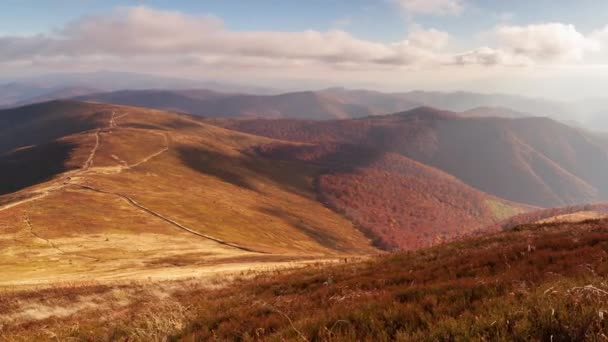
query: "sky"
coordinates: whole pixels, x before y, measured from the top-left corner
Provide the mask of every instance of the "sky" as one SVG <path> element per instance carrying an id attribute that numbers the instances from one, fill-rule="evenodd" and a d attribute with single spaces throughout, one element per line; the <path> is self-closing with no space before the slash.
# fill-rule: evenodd
<path id="1" fill-rule="evenodd" d="M 448 91 L 457 90 L 510 93 L 566 99 L 603 96 L 608 80 L 608 1 L 586 0 L 324 0 L 291 1 L 265 0 L 136 1 L 99 0 L 3 0 L 0 4 L 0 78 L 7 79 L 53 72 L 83 72 L 103 70 L 141 72 L 203 80 L 213 80 L 291 89 L 337 86 L 395 91 L 419 89 Z"/>

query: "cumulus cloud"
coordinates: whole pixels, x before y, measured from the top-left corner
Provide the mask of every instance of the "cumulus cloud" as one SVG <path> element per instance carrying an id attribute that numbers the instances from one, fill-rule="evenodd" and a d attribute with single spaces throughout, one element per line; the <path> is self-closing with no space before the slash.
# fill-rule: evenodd
<path id="1" fill-rule="evenodd" d="M 547 23 L 525 26 L 501 25 L 484 35 L 489 45 L 454 55 L 451 62 L 456 65 L 515 66 L 528 66 L 543 64 L 580 62 L 584 60 L 586 55 L 591 52 L 599 51 L 602 45 L 600 37 L 604 35 L 608 39 L 608 30 L 599 30 L 589 35 L 585 35 L 576 30 L 575 26 L 559 23 Z"/>
<path id="2" fill-rule="evenodd" d="M 440 50 L 446 46 L 450 38 L 448 33 L 434 29 L 424 29 L 420 27 L 414 27 L 411 32 L 408 36 L 408 39 L 413 45 L 432 50 Z"/>
<path id="3" fill-rule="evenodd" d="M 130 60 L 145 65 L 156 63 L 166 68 L 172 65 L 192 67 L 199 65 L 244 69 L 271 68 L 287 70 L 311 70 L 310 66 L 346 70 L 366 70 L 408 67 L 481 65 L 486 66 L 521 66 L 536 63 L 569 60 L 580 60 L 587 51 L 597 49 L 600 36 L 608 38 L 608 28 L 594 33 L 595 37 L 586 37 L 570 25 L 550 24 L 523 26 L 499 26 L 490 34 L 491 40 L 487 46 L 454 52 L 446 51 L 451 37 L 447 32 L 414 26 L 403 40 L 391 42 L 378 42 L 358 38 L 343 30 L 286 32 L 268 31 L 231 31 L 219 18 L 208 16 L 194 16 L 172 11 L 161 11 L 146 7 L 120 8 L 119 10 L 101 15 L 84 17 L 56 31 L 32 36 L 0 36 L 0 65 L 50 64 L 92 63 L 96 66 Z M 461 2 L 429 0 L 420 2 L 410 0 L 400 2 L 415 12 L 453 13 L 462 6 Z"/>
<path id="4" fill-rule="evenodd" d="M 312 61 L 322 63 L 350 63 L 407 65 L 423 63 L 434 60 L 433 53 L 425 49 L 443 45 L 448 35 L 435 30 L 414 32 L 412 39 L 389 43 L 381 43 L 359 39 L 344 31 L 336 30 L 321 32 L 312 30 L 299 32 L 236 32 L 228 30 L 220 19 L 206 16 L 191 16 L 176 12 L 161 11 L 145 7 L 137 7 L 119 10 L 111 14 L 83 18 L 54 33 L 28 37 L 0 37 L 0 60 L 37 57 L 105 55 L 112 56 L 189 56 L 201 59 L 242 58 L 275 59 L 297 61 Z"/>
<path id="5" fill-rule="evenodd" d="M 461 0 L 395 0 L 398 5 L 399 5 L 406 15 L 416 15 L 420 14 L 425 15 L 438 15 L 442 16 L 447 15 L 459 15 L 464 9 L 464 2 Z"/>
<path id="6" fill-rule="evenodd" d="M 199 56 L 235 56 L 269 58 L 314 60 L 330 63 L 334 62 L 385 63 L 392 60 L 397 63 L 418 62 L 414 57 L 418 55 L 424 55 L 419 48 L 411 44 L 407 40 L 390 44 L 361 40 L 341 30 L 334 30 L 326 32 L 313 31 L 293 32 L 234 32 L 227 29 L 219 18 L 190 16 L 175 12 L 165 12 L 143 7 L 136 7 L 115 12 L 111 15 L 87 17 L 71 24 L 56 33 L 29 37 L 10 37 L 0 38 L 0 58 L 4 60 L 32 56 L 55 56 L 60 55 L 77 56 L 95 54 L 102 54 L 122 56 L 149 55 L 168 55 L 187 54 Z"/>
<path id="7" fill-rule="evenodd" d="M 544 24 L 523 26 L 498 26 L 492 35 L 499 45 L 506 51 L 514 55 L 527 58 L 536 61 L 558 62 L 563 61 L 578 61 L 582 60 L 586 52 L 593 51 L 597 51 L 600 47 L 599 42 L 595 39 L 591 37 L 587 37 L 581 33 L 572 25 L 568 25 L 560 23 L 548 23 Z"/>

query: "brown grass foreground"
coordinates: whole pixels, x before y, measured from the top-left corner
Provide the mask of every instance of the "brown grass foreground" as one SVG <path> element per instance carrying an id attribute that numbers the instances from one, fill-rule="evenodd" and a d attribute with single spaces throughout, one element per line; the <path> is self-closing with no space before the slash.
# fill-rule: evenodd
<path id="1" fill-rule="evenodd" d="M 369 341 L 466 341 L 470 340 L 507 341 L 544 340 L 548 341 L 603 340 L 607 333 L 608 284 L 605 277 L 608 273 L 608 220 L 595 220 L 576 224 L 564 223 L 526 226 L 507 232 L 419 251 L 379 257 L 373 260 L 329 266 L 316 266 L 298 270 L 262 274 L 218 288 L 203 287 L 196 282 L 164 283 L 119 289 L 95 286 L 42 292 L 22 292 L 3 297 L 0 303 L 0 310 L 5 312 L 26 300 L 46 305 L 53 300 L 82 304 L 83 299 L 102 301 L 100 308 L 18 324 L 4 325 L 0 331 L 5 340 L 43 340 L 47 339 L 74 340 L 166 340 L 204 341 L 208 340 L 265 341 L 295 340 L 328 341 L 358 340 Z"/>

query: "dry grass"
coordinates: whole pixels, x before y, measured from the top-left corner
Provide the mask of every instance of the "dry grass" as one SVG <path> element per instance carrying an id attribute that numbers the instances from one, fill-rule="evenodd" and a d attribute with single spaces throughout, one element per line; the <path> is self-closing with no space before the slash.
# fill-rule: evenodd
<path id="1" fill-rule="evenodd" d="M 246 268 L 236 271 L 223 270 L 210 277 L 193 277 L 181 280 L 163 281 L 153 280 L 98 282 L 85 281 L 57 283 L 51 286 L 8 286 L 0 287 L 0 341 L 98 340 L 165 341 L 167 336 L 177 334 L 184 330 L 196 316 L 195 306 L 182 298 L 184 293 L 212 292 L 229 285 L 242 283 L 249 279 L 270 274 L 281 274 L 283 268 L 305 267 L 320 268 L 322 263 L 304 263 L 298 264 L 270 265 L 265 269 Z"/>
<path id="2" fill-rule="evenodd" d="M 0 197 L 0 260 L 1 284 L 51 283 L 63 280 L 79 280 L 92 275 L 102 280 L 123 279 L 166 279 L 213 274 L 226 269 L 260 268 L 308 258 L 319 259 L 376 252 L 369 242 L 349 221 L 317 202 L 312 181 L 318 170 L 293 163 L 277 163 L 249 156 L 246 151 L 269 140 L 208 125 L 193 117 L 139 108 L 89 104 L 86 116 L 93 110 L 95 130 L 79 132 L 65 138 L 74 147 L 65 163 L 73 170 L 56 176 L 49 181 Z M 273 254 L 263 258 L 191 234 L 133 205 L 124 196 L 196 232 L 239 245 Z M 108 193 L 96 193 L 69 184 L 91 185 Z M 77 169 L 84 164 L 89 166 L 83 170 Z"/>
<path id="3" fill-rule="evenodd" d="M 268 273 L 247 273 L 210 287 L 195 280 L 165 283 L 131 284 L 120 289 L 130 301 L 126 305 L 110 304 L 95 311 L 83 310 L 71 316 L 56 315 L 45 319 L 4 326 L 4 337 L 13 340 L 49 339 L 49 332 L 61 340 L 173 340 L 196 341 L 219 340 L 252 341 L 471 341 L 519 341 L 536 340 L 557 341 L 602 340 L 608 328 L 605 318 L 608 302 L 608 220 L 573 224 L 563 223 L 521 227 L 517 230 L 418 251 L 384 256 L 369 260 L 331 265 L 313 265 L 297 270 L 278 270 Z M 63 301 L 67 310 L 91 296 L 91 292 L 108 299 L 103 303 L 119 303 L 122 297 L 104 287 L 90 285 L 86 287 L 24 292 L 2 297 L 33 301 L 40 297 L 47 308 L 53 300 Z M 3 300 L 1 309 L 15 311 L 14 300 Z"/>

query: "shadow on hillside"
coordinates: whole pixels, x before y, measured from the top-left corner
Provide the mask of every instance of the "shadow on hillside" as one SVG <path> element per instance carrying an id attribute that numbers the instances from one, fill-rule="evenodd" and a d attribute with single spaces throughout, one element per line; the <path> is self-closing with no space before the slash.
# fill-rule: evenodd
<path id="1" fill-rule="evenodd" d="M 260 211 L 281 220 L 294 227 L 309 237 L 320 245 L 326 248 L 338 251 L 349 251 L 347 247 L 341 245 L 339 238 L 326 232 L 321 228 L 313 226 L 308 222 L 299 217 L 278 208 L 268 207 L 261 207 Z"/>
<path id="2" fill-rule="evenodd" d="M 364 168 L 370 166 L 385 154 L 380 150 L 352 144 L 324 143 L 312 145 L 295 145 L 271 144 L 258 147 L 255 151 L 258 155 L 277 160 L 298 161 L 326 169 L 320 173 L 338 172 L 353 172 L 360 168 Z"/>
<path id="3" fill-rule="evenodd" d="M 62 116 L 50 114 L 45 117 L 41 113 L 40 120 L 33 118 L 30 123 L 13 115 L 4 118 L 0 116 L 0 154 L 4 155 L 17 148 L 24 146 L 39 145 L 46 144 L 62 137 L 92 130 L 100 126 L 100 122 L 104 122 L 107 116 L 105 112 L 100 112 L 87 115 L 80 116 L 71 115 Z M 22 113 L 18 111 L 15 113 Z"/>
<path id="4" fill-rule="evenodd" d="M 49 180 L 55 176 L 71 169 L 65 165 L 76 145 L 72 143 L 62 142 L 55 141 L 44 145 L 31 147 L 18 150 L 0 157 L 0 177 L 3 181 L 0 184 L 0 195 L 16 192 L 27 187 Z"/>
<path id="5" fill-rule="evenodd" d="M 216 177 L 224 181 L 251 191 L 263 193 L 265 185 L 274 184 L 284 190 L 296 193 L 306 197 L 314 196 L 314 186 L 311 180 L 316 175 L 316 171 L 299 162 L 295 163 L 287 163 L 249 152 L 245 152 L 237 157 L 228 156 L 200 148 L 189 146 L 181 146 L 176 148 L 180 158 L 187 166 L 201 173 Z"/>
<path id="6" fill-rule="evenodd" d="M 178 146 L 177 151 L 180 159 L 190 168 L 204 174 L 218 178 L 223 181 L 234 185 L 243 188 L 253 191 L 259 190 L 247 179 L 243 175 L 247 173 L 239 159 L 230 157 L 200 148 L 189 146 Z"/>

